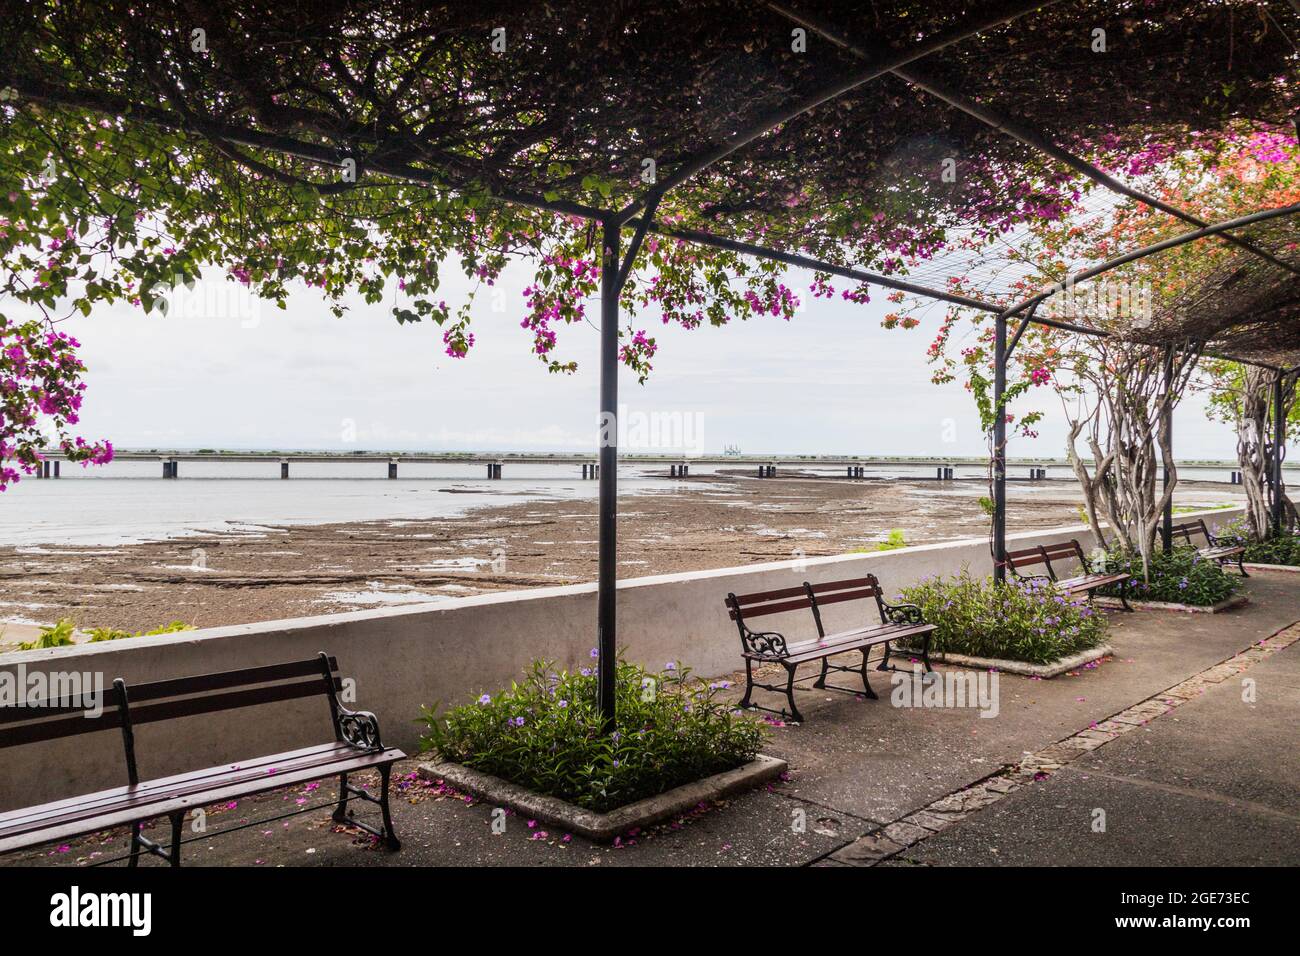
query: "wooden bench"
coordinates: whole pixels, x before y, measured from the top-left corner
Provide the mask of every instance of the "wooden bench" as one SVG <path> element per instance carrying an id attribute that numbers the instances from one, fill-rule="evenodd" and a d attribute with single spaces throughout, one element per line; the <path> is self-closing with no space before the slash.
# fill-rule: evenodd
<path id="1" fill-rule="evenodd" d="M 814 585 L 805 581 L 801 586 L 741 595 L 729 593 L 725 601 L 731 620 L 737 622 L 746 672 L 746 691 L 740 707 L 749 708 L 754 687 L 785 694 L 789 703 L 789 718 L 803 722 L 792 695 L 798 665 L 819 659 L 823 667 L 814 687 L 825 688 L 829 671 L 834 670 L 860 674 L 866 695 L 875 700 L 877 696 L 869 684 L 867 671 L 870 648 L 880 645 L 885 650 L 877 669 L 888 670 L 890 643 L 903 637 L 921 637 L 921 655 L 927 672 L 932 670 L 928 656 L 930 637 L 936 626 L 926 623 L 919 608 L 911 604 L 891 605 L 883 600 L 881 587 L 874 576 Z M 856 600 L 874 600 L 881 623 L 826 634 L 820 610 L 827 605 Z M 791 643 L 778 631 L 753 631 L 747 621 L 764 615 L 811 610 L 818 638 Z M 754 681 L 753 664 L 778 663 L 786 669 L 788 679 L 784 688 Z M 831 656 L 859 650 L 863 658 L 860 667 L 845 667 L 828 663 Z M 760 707 L 756 708 L 786 715 L 787 711 Z M 846 688 L 830 688 L 855 693 Z"/>
<path id="2" fill-rule="evenodd" d="M 1223 543 L 1210 531 L 1202 518 L 1195 521 L 1172 525 L 1173 536 L 1181 535 L 1189 546 L 1195 547 L 1202 558 L 1216 561 L 1222 566 L 1235 561 L 1242 576 L 1249 577 L 1244 568 L 1245 546 Z M 1197 547 L 1191 536 L 1200 533 L 1206 540 L 1206 547 Z"/>
<path id="3" fill-rule="evenodd" d="M 1024 580 L 1047 580 L 1068 594 L 1086 593 L 1090 601 L 1097 589 L 1110 584 L 1120 584 L 1120 599 L 1125 610 L 1132 611 L 1127 598 L 1128 583 L 1132 575 L 1125 573 L 1093 572 L 1077 538 L 1068 541 L 1008 552 L 1007 563 L 1017 578 Z M 1077 568 L 1080 572 L 1065 578 L 1059 577 L 1053 564 L 1070 562 L 1071 569 Z M 1022 574 L 1021 569 L 1040 565 L 1045 565 L 1046 574 Z"/>
<path id="4" fill-rule="evenodd" d="M 102 712 L 95 716 L 84 697 L 64 697 L 37 705 L 0 707 L 0 749 L 110 730 L 120 731 L 128 785 L 0 813 L 0 853 L 62 840 L 118 826 L 131 827 L 129 866 L 137 866 L 142 852 L 154 854 L 178 867 L 186 811 L 338 775 L 341 787 L 332 819 L 358 827 L 383 839 L 390 849 L 399 849 L 389 809 L 389 781 L 393 762 L 405 758 L 404 752 L 382 746 L 377 719 L 371 713 L 348 710 L 338 699 L 341 683 L 336 660 L 322 653 L 315 659 L 130 685 L 120 678 L 101 693 Z M 262 704 L 323 696 L 327 701 L 332 739 L 315 746 L 143 781 L 138 776 L 134 728 L 145 724 L 228 711 Z M 377 804 L 383 817 L 382 831 L 354 819 L 347 805 L 354 798 Z M 144 822 L 166 816 L 171 822 L 171 843 L 165 847 L 141 834 Z M 377 767 L 382 779 L 379 798 L 348 782 L 349 774 Z M 319 805 L 292 812 L 319 810 Z"/>

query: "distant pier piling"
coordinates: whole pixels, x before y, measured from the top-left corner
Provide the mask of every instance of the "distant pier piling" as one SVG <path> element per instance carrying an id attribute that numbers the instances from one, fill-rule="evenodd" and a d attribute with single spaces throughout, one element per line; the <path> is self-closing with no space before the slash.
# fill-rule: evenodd
<path id="1" fill-rule="evenodd" d="M 289 459 L 283 457 L 280 461 L 280 478 L 286 481 L 289 477 Z"/>
<path id="2" fill-rule="evenodd" d="M 689 465 L 685 462 L 670 465 L 670 477 L 687 477 L 689 474 Z"/>
<path id="3" fill-rule="evenodd" d="M 392 480 L 397 478 L 397 468 L 398 462 L 394 459 L 390 459 L 388 463 L 387 475 L 388 479 Z"/>

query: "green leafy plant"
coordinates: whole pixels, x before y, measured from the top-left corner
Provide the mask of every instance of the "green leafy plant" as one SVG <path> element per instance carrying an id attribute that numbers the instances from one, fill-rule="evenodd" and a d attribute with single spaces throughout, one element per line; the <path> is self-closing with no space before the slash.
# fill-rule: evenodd
<path id="1" fill-rule="evenodd" d="M 904 533 L 902 529 L 892 529 L 888 534 L 885 540 L 877 544 L 874 549 L 876 551 L 887 551 L 901 549 L 907 547 L 907 543 L 904 537 Z"/>
<path id="2" fill-rule="evenodd" d="M 597 704 L 597 680 L 594 666 L 572 673 L 537 660 L 510 690 L 452 709 L 440 717 L 430 708 L 422 709 L 420 720 L 429 728 L 422 744 L 444 758 L 601 813 L 747 763 L 756 756 L 763 732 L 757 721 L 742 714 L 734 704 L 716 698 L 727 682 L 705 684 L 689 679 L 690 670 L 671 664 L 657 674 L 619 660 L 616 675 L 616 728 L 605 733 Z"/>
<path id="3" fill-rule="evenodd" d="M 193 630 L 193 626 L 177 620 L 147 631 L 133 632 L 111 628 L 94 628 L 89 630 L 90 642 L 101 642 L 141 636 L 151 636 Z"/>
<path id="4" fill-rule="evenodd" d="M 938 626 L 931 639 L 931 651 L 1046 664 L 1102 644 L 1108 624 L 1104 614 L 1094 610 L 1083 598 L 1067 595 L 1050 582 L 1039 580 L 1014 580 L 999 584 L 991 578 L 976 578 L 966 569 L 952 578 L 929 578 L 902 591 L 903 599 L 920 607 L 927 621 Z"/>
<path id="5" fill-rule="evenodd" d="M 1105 557 L 1104 568 L 1107 573 L 1129 573 L 1133 576 L 1128 583 L 1130 599 L 1183 604 L 1200 607 L 1213 606 L 1231 597 L 1239 586 L 1239 577 L 1229 574 L 1215 561 L 1202 558 L 1195 547 L 1181 546 L 1167 554 L 1159 547 L 1151 554 L 1149 579 L 1143 580 L 1141 556 L 1117 550 L 1111 552 Z M 1119 596 L 1120 585 L 1110 585 L 1096 592 L 1108 596 Z"/>
<path id="6" fill-rule="evenodd" d="M 1300 535 L 1288 533 L 1259 540 L 1254 538 L 1244 520 L 1239 520 L 1228 525 L 1218 533 L 1218 539 L 1225 544 L 1231 543 L 1245 547 L 1244 560 L 1253 563 L 1289 566 L 1300 566 Z"/>
<path id="7" fill-rule="evenodd" d="M 62 618 L 54 625 L 41 628 L 39 636 L 35 640 L 28 642 L 21 642 L 17 645 L 19 650 L 28 650 L 52 648 L 73 645 L 74 624 L 70 619 Z"/>

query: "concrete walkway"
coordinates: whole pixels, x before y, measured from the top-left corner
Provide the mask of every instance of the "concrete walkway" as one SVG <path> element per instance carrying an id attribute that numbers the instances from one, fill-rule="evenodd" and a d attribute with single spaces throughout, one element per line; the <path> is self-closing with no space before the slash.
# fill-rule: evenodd
<path id="1" fill-rule="evenodd" d="M 213 839 L 199 836 L 184 849 L 187 862 L 223 865 L 934 865 L 1067 864 L 1071 865 L 1290 864 L 1300 863 L 1300 759 L 1294 739 L 1300 708 L 1300 626 L 1300 578 L 1265 572 L 1250 578 L 1248 607 L 1218 616 L 1149 611 L 1112 615 L 1115 657 L 1090 669 L 1045 681 L 1000 674 L 1000 713 L 981 719 L 977 710 L 891 707 L 887 675 L 872 674 L 880 700 L 810 689 L 797 692 L 804 726 L 773 726 L 766 751 L 790 761 L 789 780 L 604 847 L 508 816 L 504 834 L 492 833 L 492 808 L 406 778 L 394 817 L 405 847 L 394 855 L 332 825 L 323 811 Z M 333 786 L 323 782 L 317 791 L 273 794 L 208 814 L 212 830 L 285 811 L 299 800 L 324 800 Z M 5 863 L 88 863 L 121 853 L 122 839 L 116 834 L 6 859 Z"/>

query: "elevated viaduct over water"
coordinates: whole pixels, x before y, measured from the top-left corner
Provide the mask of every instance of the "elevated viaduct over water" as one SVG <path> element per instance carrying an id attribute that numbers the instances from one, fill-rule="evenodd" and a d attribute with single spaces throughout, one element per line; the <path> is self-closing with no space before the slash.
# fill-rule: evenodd
<path id="1" fill-rule="evenodd" d="M 502 479 L 507 465 L 571 466 L 582 479 L 596 479 L 600 469 L 594 454 L 470 453 L 393 451 L 360 451 L 354 452 L 251 450 L 246 451 L 133 449 L 115 451 L 114 461 L 150 461 L 159 463 L 161 478 L 179 479 L 182 463 L 251 462 L 279 463 L 279 478 L 288 480 L 292 463 L 377 464 L 377 477 L 397 478 L 400 464 L 453 464 L 482 467 L 486 479 Z M 664 465 L 667 477 L 689 477 L 691 466 L 728 467 L 761 478 L 774 478 L 782 471 L 842 469 L 846 478 L 869 478 L 868 471 L 892 467 L 934 469 L 934 475 L 921 474 L 914 477 L 956 481 L 956 467 L 987 467 L 987 460 L 972 457 L 770 456 L 651 454 L 620 455 L 619 462 L 628 465 Z M 1065 462 L 1046 458 L 1010 459 L 1007 470 L 1022 480 L 1047 480 L 1047 468 L 1065 468 Z M 35 478 L 60 478 L 65 458 L 59 450 L 44 452 L 44 463 Z M 1230 472 L 1233 484 L 1240 480 L 1235 462 L 1184 462 L 1179 467 L 1212 467 Z"/>

